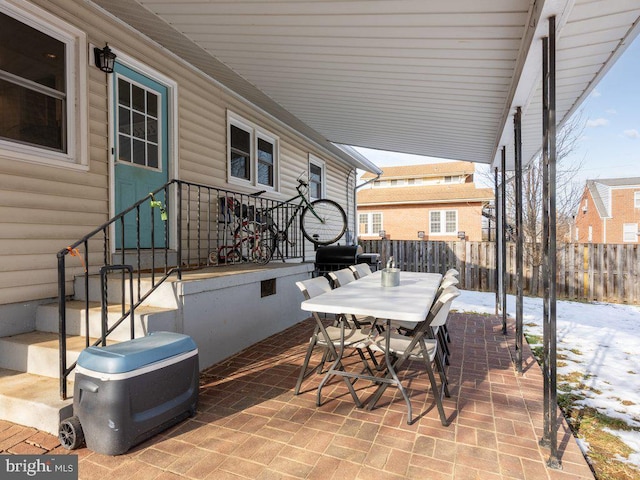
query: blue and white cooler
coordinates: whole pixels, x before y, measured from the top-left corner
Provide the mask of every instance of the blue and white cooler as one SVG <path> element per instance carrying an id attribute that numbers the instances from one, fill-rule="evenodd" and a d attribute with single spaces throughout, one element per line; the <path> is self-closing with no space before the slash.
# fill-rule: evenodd
<path id="1" fill-rule="evenodd" d="M 79 448 L 86 440 L 87 447 L 95 452 L 110 455 L 122 454 L 135 445 L 194 414 L 197 406 L 199 381 L 198 347 L 190 336 L 169 332 L 153 332 L 147 336 L 103 347 L 90 347 L 82 351 L 77 362 L 74 390 L 74 416 L 63 421 L 60 426 L 60 439 L 63 446 L 69 449 Z"/>

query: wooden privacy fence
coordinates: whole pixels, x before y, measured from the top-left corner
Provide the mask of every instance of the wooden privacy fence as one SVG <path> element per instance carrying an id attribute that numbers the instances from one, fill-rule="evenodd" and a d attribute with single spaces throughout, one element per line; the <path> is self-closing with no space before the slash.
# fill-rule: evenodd
<path id="1" fill-rule="evenodd" d="M 640 303 L 640 250 L 637 244 L 584 244 L 571 243 L 557 245 L 557 298 L 582 301 L 602 301 L 635 304 Z M 444 272 L 451 267 L 460 271 L 460 287 L 469 290 L 495 292 L 497 262 L 494 242 L 387 240 L 361 240 L 362 247 L 365 253 L 380 253 L 383 266 L 392 255 L 398 267 L 406 271 L 427 272 Z M 543 290 L 540 261 L 535 259 L 533 244 L 526 244 L 525 248 L 524 271 L 524 295 L 543 296 Z M 516 294 L 515 243 L 509 242 L 506 246 L 506 289 L 509 294 Z M 540 245 L 536 245 L 537 251 L 541 251 Z"/>

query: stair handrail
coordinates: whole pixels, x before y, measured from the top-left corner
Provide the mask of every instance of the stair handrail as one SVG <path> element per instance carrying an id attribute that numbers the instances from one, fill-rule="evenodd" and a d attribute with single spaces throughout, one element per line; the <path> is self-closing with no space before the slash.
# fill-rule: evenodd
<path id="1" fill-rule="evenodd" d="M 65 259 L 68 255 L 78 257 L 84 270 L 85 308 L 84 322 L 85 334 L 85 347 L 105 345 L 107 337 L 128 317 L 133 323 L 133 313 L 155 290 L 173 274 L 177 275 L 178 280 L 182 279 L 183 269 L 215 265 L 210 262 L 211 255 L 207 255 L 206 263 L 202 263 L 199 255 L 203 242 L 205 249 L 222 240 L 211 241 L 210 232 L 201 231 L 201 211 L 208 211 L 203 221 L 209 228 L 212 222 L 223 223 L 225 229 L 230 226 L 219 208 L 230 199 L 238 206 L 257 209 L 267 206 L 276 221 L 283 223 L 283 218 L 289 218 L 291 208 L 296 206 L 287 202 L 260 197 L 261 191 L 253 194 L 233 191 L 218 187 L 172 179 L 130 206 L 67 247 L 57 252 L 58 270 L 58 301 L 59 319 L 58 323 L 60 386 L 60 395 L 63 400 L 67 398 L 67 379 L 78 363 L 67 364 L 67 320 L 66 316 L 67 300 L 66 284 L 67 278 Z M 120 236 L 122 261 L 120 267 L 126 267 L 126 257 L 134 254 L 137 258 L 137 300 L 131 297 L 125 309 L 125 284 L 124 275 L 121 283 L 122 301 L 122 316 L 102 333 L 100 338 L 90 346 L 89 276 L 105 266 L 111 266 L 110 231 L 119 221 L 121 226 Z M 174 198 L 175 202 L 176 237 L 175 242 L 175 265 L 169 265 L 168 254 L 170 245 L 168 228 L 164 227 L 164 272 L 156 279 L 155 214 L 155 207 L 160 207 L 161 219 L 166 220 Z M 151 220 L 151 260 L 150 287 L 147 292 L 142 291 L 141 282 L 140 209 L 149 201 Z M 305 244 L 300 232 L 290 232 L 290 238 L 282 243 L 286 251 L 280 251 L 281 232 L 272 232 L 273 250 L 282 259 L 305 257 Z M 136 210 L 136 223 L 137 245 L 134 250 L 125 248 L 125 216 Z M 99 236 L 103 236 L 102 255 L 102 264 L 90 265 L 89 242 Z M 107 308 L 106 297 L 100 295 L 101 307 Z M 192 250 L 198 251 L 193 263 L 191 255 Z M 164 205 L 155 198 L 161 198 L 164 192 Z M 183 234 L 185 238 L 185 253 L 183 253 Z M 175 191 L 170 195 L 171 187 L 175 184 Z M 191 238 L 194 231 L 197 238 Z M 214 209 L 218 211 L 212 215 Z"/>
<path id="2" fill-rule="evenodd" d="M 103 247 L 103 265 L 109 265 L 109 236 L 108 229 L 118 221 L 123 224 L 125 216 L 148 202 L 155 201 L 155 197 L 163 191 L 166 205 L 167 201 L 169 188 L 173 183 L 180 183 L 177 179 L 172 179 L 133 204 L 72 244 L 57 253 L 58 267 L 58 299 L 59 321 L 58 327 L 59 347 L 60 394 L 62 400 L 68 399 L 66 380 L 77 365 L 77 361 L 67 366 L 66 318 L 66 286 L 65 259 L 67 255 L 78 256 L 84 269 L 85 307 L 85 347 L 94 346 L 101 344 L 106 345 L 106 337 L 128 317 L 133 321 L 131 313 L 168 278 L 175 273 L 181 278 L 181 234 L 177 235 L 177 267 L 168 268 L 166 260 L 164 274 L 156 283 L 155 278 L 155 245 L 152 241 L 152 284 L 150 289 L 142 296 L 139 287 L 139 298 L 136 303 L 131 297 L 128 311 L 123 308 L 122 316 L 115 322 L 113 326 L 102 333 L 101 337 L 90 345 L 89 338 L 89 272 L 88 241 L 102 232 L 104 238 Z M 140 271 L 139 218 L 137 228 L 138 236 L 137 254 L 138 261 L 138 271 Z M 124 234 L 124 225 L 121 230 L 123 247 L 122 260 L 125 261 Z M 177 224 L 181 226 L 181 208 L 177 208 Z M 168 244 L 168 232 L 165 228 L 165 260 Z M 151 212 L 151 223 L 153 231 L 154 219 L 154 211 L 152 207 Z M 177 205 L 181 204 L 179 187 L 177 191 L 178 196 Z M 84 246 L 84 257 L 79 250 L 79 246 Z M 133 339 L 133 322 L 131 335 Z"/>

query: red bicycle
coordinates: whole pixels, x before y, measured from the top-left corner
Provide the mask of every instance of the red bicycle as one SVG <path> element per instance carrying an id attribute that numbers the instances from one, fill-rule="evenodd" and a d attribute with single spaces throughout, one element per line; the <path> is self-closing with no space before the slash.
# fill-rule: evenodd
<path id="1" fill-rule="evenodd" d="M 272 256 L 272 250 L 267 239 L 262 236 L 262 232 L 266 229 L 266 224 L 261 223 L 244 219 L 239 226 L 234 232 L 232 244 L 224 245 L 219 246 L 216 252 L 211 252 L 209 260 L 212 264 L 221 263 L 236 263 L 245 262 L 248 260 L 261 265 L 268 263 Z"/>

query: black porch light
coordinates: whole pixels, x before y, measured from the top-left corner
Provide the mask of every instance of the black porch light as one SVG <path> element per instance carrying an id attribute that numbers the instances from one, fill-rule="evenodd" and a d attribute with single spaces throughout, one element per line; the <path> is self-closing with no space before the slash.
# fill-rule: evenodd
<path id="1" fill-rule="evenodd" d="M 104 48 L 100 49 L 96 47 L 94 48 L 95 64 L 100 70 L 106 73 L 112 73 L 114 70 L 114 65 L 116 57 L 116 54 L 111 51 L 107 43 Z"/>

